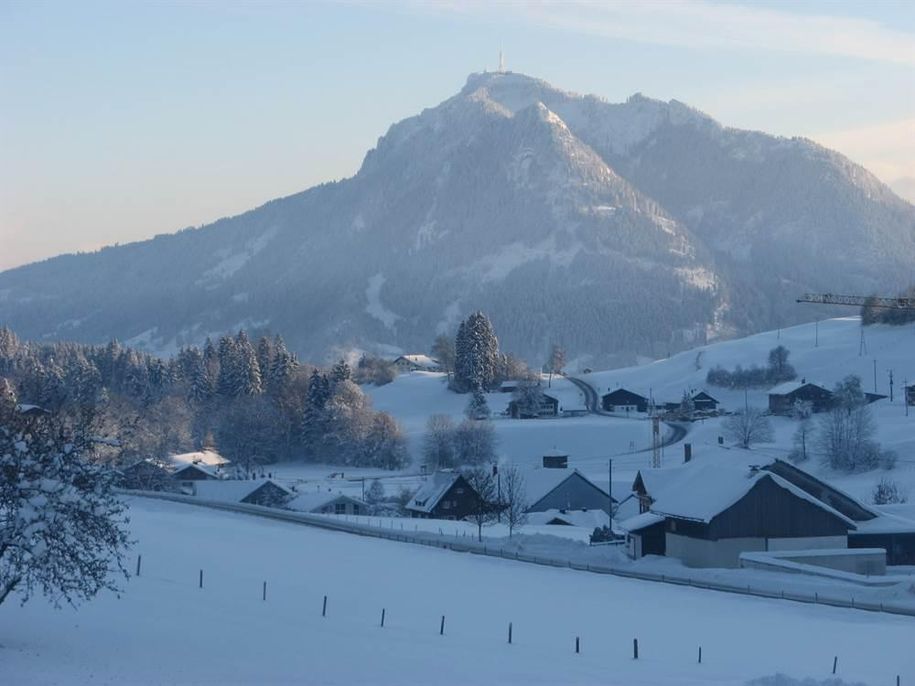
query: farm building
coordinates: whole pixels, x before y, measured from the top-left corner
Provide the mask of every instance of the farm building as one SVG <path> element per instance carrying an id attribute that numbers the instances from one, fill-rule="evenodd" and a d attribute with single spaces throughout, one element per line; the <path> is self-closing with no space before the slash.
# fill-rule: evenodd
<path id="1" fill-rule="evenodd" d="M 649 403 L 648 399 L 638 394 L 623 388 L 620 388 L 605 394 L 601 397 L 601 404 L 604 411 L 621 413 L 640 412 L 647 412 Z"/>
<path id="2" fill-rule="evenodd" d="M 201 465 L 215 469 L 221 469 L 226 467 L 231 464 L 231 461 L 225 458 L 212 448 L 204 448 L 203 450 L 173 455 L 168 456 L 165 461 L 177 469 L 192 464 Z"/>
<path id="3" fill-rule="evenodd" d="M 285 504 L 292 496 L 292 492 L 280 484 L 270 479 L 256 479 L 252 480 L 231 480 L 203 481 L 195 482 L 192 486 L 193 494 L 199 498 L 217 502 L 252 504 L 270 507 L 279 507 Z"/>
<path id="4" fill-rule="evenodd" d="M 320 492 L 304 493 L 296 496 L 285 505 L 289 509 L 304 512 L 322 514 L 351 515 L 364 515 L 369 513 L 367 505 L 361 500 L 345 495 L 339 492 L 319 491 Z"/>
<path id="5" fill-rule="evenodd" d="M 857 528 L 848 532 L 848 548 L 884 548 L 887 553 L 886 564 L 891 565 L 915 565 L 915 522 L 888 512 L 886 506 L 879 508 L 863 504 L 849 495 L 785 461 L 778 459 L 762 468 L 782 477 L 807 493 L 837 510 L 855 522 Z"/>
<path id="6" fill-rule="evenodd" d="M 396 358 L 393 363 L 399 372 L 404 373 L 415 371 L 419 371 L 438 372 L 442 371 L 440 362 L 424 354 L 407 354 Z"/>
<path id="7" fill-rule="evenodd" d="M 503 393 L 514 393 L 517 389 L 519 385 L 519 380 L 507 380 L 500 383 L 499 391 Z"/>
<path id="8" fill-rule="evenodd" d="M 807 382 L 803 379 L 799 382 L 793 381 L 780 384 L 769 391 L 769 410 L 772 414 L 790 416 L 794 411 L 796 402 L 810 402 L 813 413 L 821 412 L 831 409 L 833 402 L 833 393 L 829 390 L 822 386 Z"/>
<path id="9" fill-rule="evenodd" d="M 453 471 L 439 471 L 429 476 L 407 505 L 406 508 L 414 518 L 424 518 L 458 520 L 465 518 L 476 510 L 478 502 L 478 495 L 461 474 Z"/>
<path id="10" fill-rule="evenodd" d="M 668 470 L 667 482 L 652 484 L 647 472 L 640 472 L 637 480 L 650 495 L 650 510 L 620 524 L 629 532 L 630 553 L 634 555 L 661 554 L 681 559 L 689 567 L 736 567 L 740 553 L 754 551 L 811 549 L 818 548 L 840 549 L 848 546 L 848 532 L 857 529 L 853 520 L 774 473 L 740 465 L 713 462 L 706 464 L 692 463 Z M 661 536 L 663 530 L 663 553 Z"/>
<path id="11" fill-rule="evenodd" d="M 509 404 L 508 410 L 511 417 L 525 419 L 547 417 L 556 417 L 559 413 L 559 403 L 558 399 L 550 395 L 542 394 L 538 411 L 534 413 L 522 403 L 517 400 L 512 400 Z"/>
<path id="12" fill-rule="evenodd" d="M 574 526 L 589 529 L 607 527 L 611 525 L 611 518 L 601 509 L 583 510 L 570 510 L 552 509 L 548 510 L 529 513 L 528 523 L 534 525 L 547 525 Z"/>

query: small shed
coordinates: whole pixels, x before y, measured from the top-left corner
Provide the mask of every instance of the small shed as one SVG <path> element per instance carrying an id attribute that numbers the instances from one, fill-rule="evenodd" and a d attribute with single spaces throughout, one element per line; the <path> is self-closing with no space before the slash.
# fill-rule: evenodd
<path id="1" fill-rule="evenodd" d="M 429 476 L 407 505 L 406 508 L 414 518 L 425 518 L 455 520 L 463 519 L 476 511 L 479 503 L 479 495 L 459 472 L 443 470 Z"/>
<path id="2" fill-rule="evenodd" d="M 644 512 L 621 522 L 619 526 L 627 532 L 627 550 L 630 557 L 637 559 L 647 555 L 657 555 L 664 556 L 666 552 L 665 529 L 665 517 L 649 512 Z"/>
<path id="3" fill-rule="evenodd" d="M 647 412 L 649 402 L 647 398 L 643 396 L 623 388 L 619 388 L 605 394 L 601 398 L 602 409 L 607 412 L 625 413 L 640 412 L 642 413 Z"/>
<path id="4" fill-rule="evenodd" d="M 785 416 L 789 416 L 794 412 L 796 402 L 809 402 L 814 413 L 830 410 L 833 404 L 833 393 L 823 386 L 808 382 L 803 379 L 799 382 L 786 382 L 771 389 L 768 396 L 769 402 L 769 411 L 773 414 Z"/>

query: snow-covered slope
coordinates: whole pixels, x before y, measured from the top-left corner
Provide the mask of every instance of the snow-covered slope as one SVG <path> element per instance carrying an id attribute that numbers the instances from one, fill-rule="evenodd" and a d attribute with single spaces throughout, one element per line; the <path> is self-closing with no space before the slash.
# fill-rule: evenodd
<path id="1" fill-rule="evenodd" d="M 678 402 L 684 391 L 705 390 L 722 403 L 724 409 L 733 411 L 745 407 L 744 391 L 709 386 L 705 381 L 708 370 L 719 365 L 730 370 L 736 367 L 765 366 L 769 350 L 781 344 L 790 351 L 789 361 L 795 368 L 799 377 L 829 388 L 849 374 L 861 376 L 864 391 L 889 395 L 889 371 L 894 377 L 893 402 L 887 398 L 871 405 L 878 429 L 877 438 L 883 446 L 898 452 L 898 465 L 891 475 L 910 491 L 910 499 L 915 500 L 915 407 L 910 407 L 906 417 L 902 388 L 905 380 L 915 384 L 915 324 L 900 326 L 875 325 L 864 328 L 866 353 L 862 350 L 860 318 L 848 316 L 759 334 L 745 338 L 704 346 L 647 365 L 583 375 L 601 394 L 621 386 L 653 398 L 658 402 Z M 881 470 L 854 475 L 828 473 L 813 460 L 804 467 L 819 472 L 828 480 L 863 499 L 869 498 L 874 485 L 886 474 Z M 720 419 L 694 423 L 686 440 L 692 442 L 696 456 L 718 451 L 717 438 L 722 433 Z M 775 416 L 772 420 L 776 433 L 776 443 L 754 447 L 752 453 L 784 457 L 790 449 L 796 421 Z M 745 402 L 752 407 L 768 407 L 768 390 L 750 389 Z M 682 450 L 668 449 L 668 463 L 676 463 L 682 459 Z"/>
<path id="2" fill-rule="evenodd" d="M 636 686 L 737 685 L 778 671 L 797 679 L 824 678 L 838 654 L 840 676 L 849 683 L 890 684 L 898 673 L 906 684 L 915 671 L 909 618 L 720 593 L 526 564 L 332 532 L 183 505 L 131 499 L 131 525 L 137 552 L 143 556 L 142 576 L 130 579 L 121 595 L 105 594 L 77 610 L 54 610 L 38 598 L 24 607 L 7 602 L 0 614 L 0 681 L 21 686 L 61 684 L 201 685 L 206 684 L 428 684 L 602 684 Z M 631 660 L 632 638 L 640 638 L 640 660 Z M 513 644 L 506 644 L 508 623 L 513 622 Z M 199 569 L 205 570 L 204 589 L 197 588 Z M 327 617 L 321 617 L 323 595 L 328 595 Z M 575 636 L 581 637 L 582 653 L 574 654 Z M 446 616 L 445 635 L 438 635 L 442 614 Z M 695 660 L 699 644 L 704 648 L 702 665 Z M 267 600 L 262 600 L 263 581 L 268 581 Z M 382 608 L 386 610 L 385 627 L 379 627 Z"/>
<path id="3" fill-rule="evenodd" d="M 571 358 L 592 355 L 591 366 L 627 363 L 638 355 L 659 356 L 731 332 L 756 331 L 811 316 L 792 305 L 801 290 L 889 292 L 908 285 L 915 256 L 915 210 L 851 161 L 809 142 L 729 129 L 681 103 L 635 96 L 620 104 L 568 93 L 522 74 L 473 74 L 458 95 L 390 127 L 353 178 L 317 187 L 205 227 L 84 255 L 65 256 L 0 274 L 0 319 L 27 338 L 69 338 L 100 343 L 114 336 L 162 352 L 238 327 L 282 333 L 296 351 L 315 360 L 333 346 L 352 345 L 375 351 L 425 350 L 438 331 L 453 331 L 459 318 L 481 308 L 491 316 L 505 349 L 539 361 L 552 342 L 563 342 Z"/>

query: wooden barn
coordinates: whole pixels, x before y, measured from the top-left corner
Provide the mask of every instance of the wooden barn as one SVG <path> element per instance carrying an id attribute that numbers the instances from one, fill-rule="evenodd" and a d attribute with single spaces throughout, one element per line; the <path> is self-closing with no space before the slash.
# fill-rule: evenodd
<path id="1" fill-rule="evenodd" d="M 773 414 L 785 416 L 790 416 L 794 411 L 796 401 L 809 402 L 814 413 L 830 410 L 833 404 L 833 393 L 825 387 L 802 380 L 798 382 L 787 382 L 772 388 L 769 392 L 769 411 Z"/>
<path id="2" fill-rule="evenodd" d="M 476 511 L 478 505 L 479 497 L 476 492 L 459 472 L 449 471 L 439 471 L 428 477 L 424 483 L 409 502 L 406 508 L 414 518 L 461 520 Z"/>
<path id="3" fill-rule="evenodd" d="M 601 403 L 603 410 L 607 412 L 624 413 L 639 412 L 643 413 L 648 411 L 649 402 L 647 398 L 624 388 L 620 388 L 605 394 L 601 397 Z"/>
<path id="4" fill-rule="evenodd" d="M 123 488 L 130 489 L 153 491 L 174 490 L 177 486 L 172 478 L 172 474 L 165 468 L 153 460 L 146 459 L 138 461 L 120 470 L 121 478 L 120 483 Z"/>
<path id="5" fill-rule="evenodd" d="M 660 549 L 659 531 L 664 528 L 663 554 L 681 559 L 689 567 L 737 567 L 740 552 L 847 547 L 848 532 L 857 528 L 854 521 L 772 472 L 723 463 L 698 464 L 692 463 L 668 471 L 674 473 L 666 485 L 655 490 L 649 511 L 620 524 L 638 541 L 630 541 L 630 553 L 635 554 L 652 554 L 645 551 Z"/>

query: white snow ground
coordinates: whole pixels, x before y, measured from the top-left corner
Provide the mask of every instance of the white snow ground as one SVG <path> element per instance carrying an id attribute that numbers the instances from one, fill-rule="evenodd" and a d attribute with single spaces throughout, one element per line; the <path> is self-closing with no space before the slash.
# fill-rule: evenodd
<path id="1" fill-rule="evenodd" d="M 354 684 L 568 684 L 641 685 L 740 684 L 781 671 L 794 679 L 827 680 L 837 654 L 841 680 L 876 685 L 915 680 L 915 655 L 911 650 L 915 626 L 910 618 L 807 605 L 608 577 L 390 542 L 169 503 L 131 499 L 132 531 L 143 559 L 142 576 L 128 581 L 120 597 L 107 593 L 76 611 L 66 608 L 56 611 L 39 598 L 22 608 L 10 601 L 0 610 L 0 681 L 5 684 Z M 632 638 L 640 640 L 640 660 L 632 660 Z M 205 569 L 205 589 L 197 589 L 198 569 Z M 322 595 L 328 594 L 328 617 L 321 618 Z M 573 653 L 575 635 L 582 638 L 582 654 Z M 513 645 L 507 645 L 508 622 L 513 622 Z M 261 600 L 263 580 L 269 581 L 267 602 Z M 446 615 L 445 636 L 439 636 L 440 615 Z M 381 608 L 386 608 L 386 626 L 379 627 Z M 698 645 L 703 647 L 703 664 L 697 664 Z M 794 684 L 788 678 L 764 683 Z"/>

